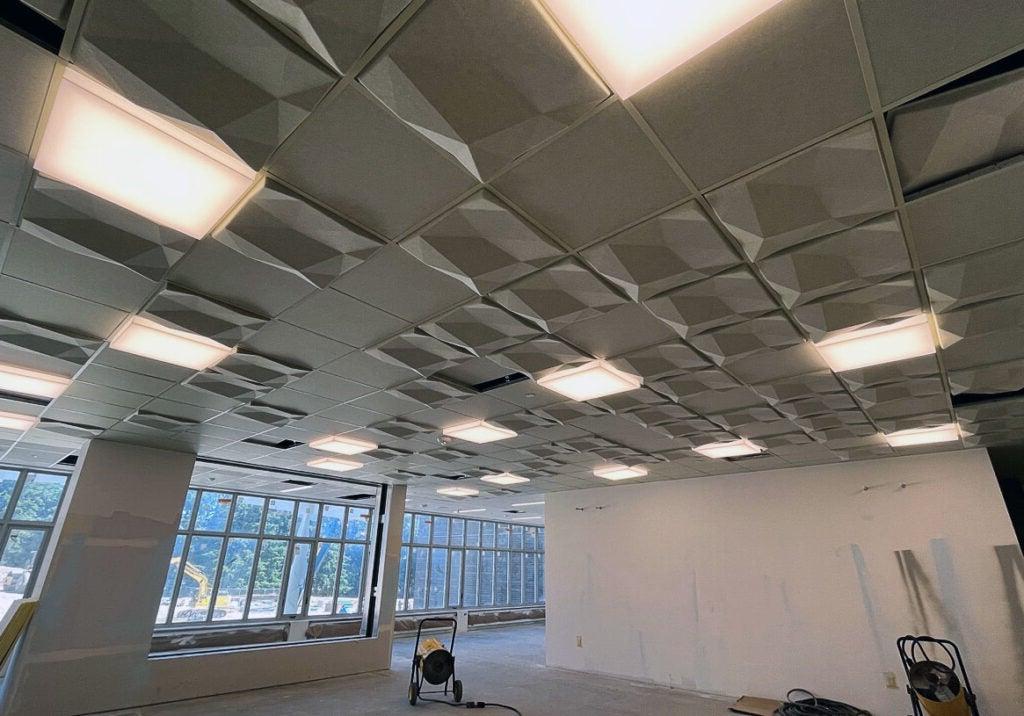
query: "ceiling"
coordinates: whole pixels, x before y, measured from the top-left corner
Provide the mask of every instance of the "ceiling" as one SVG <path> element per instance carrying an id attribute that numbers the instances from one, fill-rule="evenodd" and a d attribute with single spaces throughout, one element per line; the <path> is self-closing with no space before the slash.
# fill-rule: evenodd
<path id="1" fill-rule="evenodd" d="M 0 260 L 0 361 L 75 377 L 70 389 L 47 405 L 0 397 L 0 409 L 41 415 L 41 424 L 25 434 L 0 434 L 0 461 L 52 466 L 93 436 L 192 451 L 222 461 L 309 471 L 311 439 L 338 432 L 380 443 L 352 478 L 410 483 L 420 505 L 453 479 L 469 480 L 494 500 L 604 484 L 591 470 L 607 462 L 647 465 L 649 481 L 866 459 L 896 454 L 879 433 L 959 421 L 968 435 L 951 449 L 1013 441 L 1024 417 L 1024 382 L 1024 58 L 1024 6 L 1010 0 L 987 0 L 985 12 L 959 1 L 787 0 L 623 102 L 564 44 L 532 2 L 237 0 L 226 2 L 137 0 L 128 19 L 124 3 L 23 0 L 66 30 L 59 57 L 0 26 Z M 62 63 L 71 63 L 132 100 L 229 147 L 266 181 L 222 229 L 198 241 L 31 171 L 48 91 Z M 809 341 L 922 312 L 934 311 L 942 348 L 935 355 L 834 375 Z M 134 314 L 143 314 L 238 348 L 236 355 L 202 373 L 111 350 L 106 339 Z M 481 393 L 470 387 L 517 371 L 535 377 L 597 357 L 645 378 L 640 390 L 586 403 L 572 403 L 529 380 Z M 440 428 L 472 418 L 493 420 L 520 435 L 487 445 L 438 443 Z M 754 439 L 768 451 L 735 462 L 702 458 L 691 448 L 735 436 Z M 532 479 L 525 489 L 499 490 L 476 479 L 494 471 L 511 471 Z"/>

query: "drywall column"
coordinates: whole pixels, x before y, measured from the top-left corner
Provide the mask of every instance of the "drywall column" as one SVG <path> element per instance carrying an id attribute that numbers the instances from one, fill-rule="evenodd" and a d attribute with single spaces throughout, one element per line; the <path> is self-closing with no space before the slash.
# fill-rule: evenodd
<path id="1" fill-rule="evenodd" d="M 191 477 L 195 455 L 98 440 L 91 441 L 80 456 L 37 589 L 40 600 L 38 610 L 26 634 L 17 659 L 8 674 L 4 713 L 9 715 L 68 714 L 90 711 L 91 693 L 109 690 L 113 682 L 127 693 L 147 682 L 144 673 L 160 596 L 186 490 Z"/>

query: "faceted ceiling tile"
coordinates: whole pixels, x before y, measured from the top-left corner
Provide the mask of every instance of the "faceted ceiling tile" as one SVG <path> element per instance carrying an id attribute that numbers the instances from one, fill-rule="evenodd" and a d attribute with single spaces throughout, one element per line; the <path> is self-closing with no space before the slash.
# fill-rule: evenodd
<path id="1" fill-rule="evenodd" d="M 283 426 L 302 418 L 306 414 L 278 407 L 255 402 L 238 408 L 232 413 L 247 419 L 270 426 Z"/>
<path id="2" fill-rule="evenodd" d="M 587 353 L 601 358 L 628 353 L 646 346 L 659 345 L 673 340 L 677 337 L 674 331 L 640 304 L 627 302 L 602 315 L 577 322 L 558 331 L 557 335 Z"/>
<path id="3" fill-rule="evenodd" d="M 11 316 L 0 315 L 0 352 L 3 362 L 13 363 L 29 368 L 47 369 L 42 363 L 48 359 L 52 359 L 75 366 L 83 366 L 102 344 L 102 341 L 74 335 L 28 322 Z"/>
<path id="4" fill-rule="evenodd" d="M 926 355 L 921 357 L 846 371 L 841 374 L 842 381 L 855 391 L 863 387 L 892 382 L 901 382 L 911 379 L 927 378 L 939 373 L 939 366 L 935 355 Z"/>
<path id="5" fill-rule="evenodd" d="M 266 319 L 242 312 L 198 295 L 170 288 L 166 288 L 150 301 L 145 310 L 146 314 L 157 319 L 171 324 L 181 329 L 202 335 L 229 346 L 234 346 L 251 337 L 266 323 Z"/>
<path id="6" fill-rule="evenodd" d="M 641 388 L 636 390 L 629 391 L 591 400 L 588 402 L 608 412 L 621 415 L 633 411 L 652 406 L 669 404 L 665 397 L 647 388 Z"/>
<path id="7" fill-rule="evenodd" d="M 22 202 L 24 189 L 28 182 L 32 171 L 31 165 L 27 156 L 10 150 L 0 145 L 0 222 L 11 222 L 16 222 Z M 6 240 L 6 235 L 14 228 L 4 223 L 0 223 L 0 243 Z"/>
<path id="8" fill-rule="evenodd" d="M 943 345 L 942 351 L 943 363 L 947 370 L 956 370 L 1011 360 L 1024 357 L 1024 327 L 1018 325 L 985 332 L 971 333 L 963 337 L 958 336 L 941 327 L 944 321 L 940 319 L 940 328 Z M 950 314 L 939 314 L 943 316 Z"/>
<path id="9" fill-rule="evenodd" d="M 693 411 L 703 414 L 741 409 L 765 403 L 764 399 L 746 386 L 741 385 L 737 387 L 718 390 L 709 390 L 688 395 L 681 398 L 680 402 Z"/>
<path id="10" fill-rule="evenodd" d="M 582 252 L 583 258 L 600 273 L 627 293 L 634 300 L 645 300 L 666 290 L 707 277 L 722 270 L 737 265 L 739 259 L 726 240 L 697 203 L 691 201 L 642 223 Z"/>
<path id="11" fill-rule="evenodd" d="M 482 295 L 550 263 L 564 252 L 541 235 L 490 192 L 483 191 L 467 199 L 431 225 L 400 243 L 403 249 L 428 265 L 457 279 L 476 292 Z"/>
<path id="12" fill-rule="evenodd" d="M 947 348 L 964 338 L 981 336 L 986 334 L 1010 330 L 1020 330 L 1024 325 L 1024 294 L 970 305 L 964 308 L 938 314 L 936 320 L 940 333 L 942 347 Z"/>
<path id="13" fill-rule="evenodd" d="M 677 400 L 693 394 L 711 390 L 726 390 L 738 387 L 739 383 L 725 372 L 713 367 L 691 371 L 681 375 L 650 383 L 650 387 L 659 392 Z"/>
<path id="14" fill-rule="evenodd" d="M 245 351 L 238 351 L 223 360 L 214 368 L 213 372 L 241 379 L 255 384 L 273 389 L 283 387 L 309 373 L 307 369 L 289 365 L 265 356 Z"/>
<path id="15" fill-rule="evenodd" d="M 570 124 L 606 98 L 610 92 L 575 56 L 537 7 L 528 3 L 465 3 L 458 0 L 443 0 L 427 4 L 373 63 L 360 74 L 359 81 L 407 124 L 456 158 L 474 177 L 487 179 L 513 159 Z"/>
<path id="16" fill-rule="evenodd" d="M 758 267 L 767 280 L 780 295 L 785 305 L 791 307 L 834 294 L 866 286 L 911 271 L 911 265 L 904 238 L 896 214 L 890 214 L 867 222 L 851 229 L 800 244 L 793 248 L 773 255 L 758 262 Z"/>
<path id="17" fill-rule="evenodd" d="M 241 403 L 247 403 L 260 398 L 272 390 L 270 386 L 264 386 L 231 376 L 212 372 L 201 372 L 187 380 L 187 384 L 195 388 Z"/>
<path id="18" fill-rule="evenodd" d="M 806 418 L 823 415 L 841 418 L 842 411 L 850 411 L 854 422 L 859 422 L 865 418 L 857 413 L 858 406 L 848 394 L 844 392 L 826 394 L 787 402 L 774 404 L 774 408 L 791 419 Z"/>
<path id="19" fill-rule="evenodd" d="M 945 392 L 923 396 L 900 398 L 865 406 L 865 412 L 874 420 L 878 420 L 943 411 L 949 409 L 949 399 Z"/>
<path id="20" fill-rule="evenodd" d="M 34 43 L 3 27 L 0 31 L 0 66 L 6 68 L 0 81 L 0 96 L 4 97 L 4 112 L 0 120 L 0 147 L 7 147 L 17 154 L 24 155 L 29 153 L 38 121 L 43 108 L 49 82 L 56 63 L 55 56 Z"/>
<path id="21" fill-rule="evenodd" d="M 649 381 L 655 380 L 709 366 L 708 361 L 682 342 L 673 342 L 634 351 L 617 357 L 608 361 L 612 366 L 627 372 L 637 374 Z"/>
<path id="22" fill-rule="evenodd" d="M 1013 70 L 932 95 L 901 106 L 889 113 L 888 120 L 894 155 L 904 191 L 908 194 L 1012 157 L 1024 152 L 1024 133 L 1020 130 L 1024 122 L 1024 67 Z"/>
<path id="23" fill-rule="evenodd" d="M 874 130 L 869 122 L 846 131 L 712 192 L 708 196 L 713 208 L 729 230 L 738 238 L 750 259 L 759 259 L 798 243 L 859 224 L 872 215 L 893 208 L 893 200 Z"/>
<path id="24" fill-rule="evenodd" d="M 1024 396 L 1007 399 L 1000 399 L 958 407 L 956 411 L 958 417 L 963 420 L 974 422 L 1012 418 L 1024 418 Z"/>
<path id="25" fill-rule="evenodd" d="M 933 309 L 938 313 L 986 300 L 1024 293 L 1024 241 L 967 257 L 954 262 L 932 267 L 925 270 L 925 280 Z"/>
<path id="26" fill-rule="evenodd" d="M 350 86 L 325 100 L 276 153 L 270 165 L 272 173 L 344 216 L 383 235 L 394 237 L 429 217 L 474 185 L 473 177 L 438 152 L 429 143 L 355 86 Z"/>
<path id="27" fill-rule="evenodd" d="M 683 337 L 698 334 L 713 328 L 740 322 L 747 318 L 770 312 L 778 307 L 776 303 L 747 267 L 742 267 L 682 288 L 665 295 L 646 301 L 644 305 Z"/>
<path id="28" fill-rule="evenodd" d="M 259 168 L 277 145 L 303 121 L 337 77 L 264 21 L 231 2 L 139 0 L 133 6 L 129 22 L 120 3 L 90 3 L 73 54 L 74 63 L 140 105 L 179 120 L 210 130 L 254 168 Z"/>
<path id="29" fill-rule="evenodd" d="M 715 329 L 691 338 L 689 343 L 711 357 L 718 365 L 729 364 L 746 357 L 781 349 L 804 342 L 804 338 L 794 329 L 790 321 L 781 313 L 774 313 L 736 324 Z"/>
<path id="30" fill-rule="evenodd" d="M 352 3 L 333 0 L 244 0 L 254 9 L 280 28 L 312 55 L 339 74 L 343 74 L 347 69 L 408 4 L 410 0 L 364 0 Z"/>
<path id="31" fill-rule="evenodd" d="M 499 307 L 479 301 L 458 308 L 439 318 L 420 326 L 420 330 L 442 341 L 469 351 L 478 356 L 485 356 L 497 351 L 539 336 L 540 332 Z"/>
<path id="32" fill-rule="evenodd" d="M 606 414 L 592 404 L 570 401 L 529 411 L 538 416 L 559 423 L 564 424 L 582 418 L 602 415 Z M 541 432 L 531 432 L 530 434 L 541 435 Z"/>
<path id="33" fill-rule="evenodd" d="M 120 207 L 73 187 L 36 175 L 23 209 L 22 226 L 29 233 L 49 241 L 77 245 L 83 249 L 118 263 L 153 281 L 159 281 L 195 242 L 190 237 L 154 223 Z"/>
<path id="34" fill-rule="evenodd" d="M 432 408 L 443 407 L 462 399 L 471 396 L 468 392 L 443 381 L 424 379 L 410 382 L 392 389 L 388 392 L 405 398 L 409 398 Z"/>
<path id="35" fill-rule="evenodd" d="M 817 340 L 830 333 L 884 324 L 894 320 L 919 314 L 921 310 L 920 298 L 913 277 L 894 279 L 852 291 L 827 297 L 798 307 L 793 310 L 794 317 L 808 332 L 813 340 Z"/>
<path id="36" fill-rule="evenodd" d="M 624 303 L 624 299 L 606 286 L 585 267 L 575 260 L 567 260 L 536 273 L 504 289 L 494 292 L 489 298 L 514 313 L 532 321 L 548 332 L 555 332 L 576 322 L 601 315 Z"/>
<path id="37" fill-rule="evenodd" d="M 502 350 L 492 355 L 490 359 L 512 371 L 522 372 L 536 379 L 559 368 L 586 363 L 592 359 L 560 340 L 548 337 L 534 339 Z"/>
<path id="38" fill-rule="evenodd" d="M 655 427 L 668 424 L 672 424 L 695 417 L 691 412 L 682 406 L 674 403 L 665 402 L 635 409 L 623 414 L 628 418 L 648 427 Z"/>
<path id="39" fill-rule="evenodd" d="M 376 348 L 366 352 L 371 356 L 399 366 L 409 368 L 426 376 L 454 366 L 470 357 L 468 353 L 442 342 L 431 336 L 418 332 L 409 332 L 388 340 Z"/>
<path id="40" fill-rule="evenodd" d="M 949 376 L 950 387 L 954 395 L 965 393 L 977 394 L 1014 392 L 1024 390 L 1024 360 L 1017 360 L 969 369 L 950 371 Z"/>
<path id="41" fill-rule="evenodd" d="M 887 383 L 871 387 L 866 387 L 855 391 L 854 395 L 863 406 L 870 407 L 896 400 L 925 397 L 936 395 L 945 395 L 945 390 L 941 378 L 937 375 L 924 378 L 917 378 L 911 381 Z"/>
<path id="42" fill-rule="evenodd" d="M 495 188 L 572 247 L 580 247 L 617 231 L 685 197 L 689 192 L 622 105 L 614 103 L 563 134 L 494 181 Z"/>
<path id="43" fill-rule="evenodd" d="M 832 372 L 827 370 L 773 381 L 753 386 L 754 390 L 771 402 L 784 402 L 813 397 L 823 394 L 844 392 L 844 388 Z"/>

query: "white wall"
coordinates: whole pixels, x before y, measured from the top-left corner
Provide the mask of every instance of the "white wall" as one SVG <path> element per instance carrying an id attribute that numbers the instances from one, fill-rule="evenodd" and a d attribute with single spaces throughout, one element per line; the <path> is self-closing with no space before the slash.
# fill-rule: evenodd
<path id="1" fill-rule="evenodd" d="M 148 658 L 153 627 L 194 455 L 96 440 L 86 447 L 73 476 L 37 589 L 40 602 L 4 684 L 1 712 L 7 716 L 58 716 L 95 712 L 389 668 L 405 487 L 394 488 L 389 506 L 380 584 L 380 626 L 378 638 L 277 645 L 219 653 Z"/>
<path id="2" fill-rule="evenodd" d="M 859 705 L 881 716 L 910 713 L 894 640 L 905 633 L 927 633 L 959 641 L 986 715 L 1020 714 L 1024 694 L 1024 560 L 1015 546 L 996 551 L 996 546 L 1017 544 L 986 452 L 979 450 L 564 492 L 547 496 L 547 661 L 552 666 L 631 677 L 684 688 L 736 696 L 744 694 L 781 698 L 790 687 L 802 687 Z M 885 690 L 882 673 L 897 672 L 899 690 Z"/>

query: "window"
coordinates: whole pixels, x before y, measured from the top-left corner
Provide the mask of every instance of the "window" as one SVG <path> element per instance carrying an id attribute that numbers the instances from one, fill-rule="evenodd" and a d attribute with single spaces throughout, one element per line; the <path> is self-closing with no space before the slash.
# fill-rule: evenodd
<path id="1" fill-rule="evenodd" d="M 372 509 L 368 508 L 212 490 L 190 489 L 187 494 L 157 615 L 158 626 L 282 619 L 292 617 L 326 618 L 362 614 L 366 579 Z"/>
<path id="2" fill-rule="evenodd" d="M 47 546 L 55 519 L 64 496 L 68 479 L 68 475 L 0 468 L 0 618 L 13 602 L 29 593 L 33 587 L 40 562 Z"/>
<path id="3" fill-rule="evenodd" d="M 419 513 L 406 513 L 404 517 L 401 554 L 399 568 L 398 611 L 444 611 L 462 607 L 469 608 L 537 605 L 544 603 L 543 580 L 543 527 L 456 518 Z"/>

